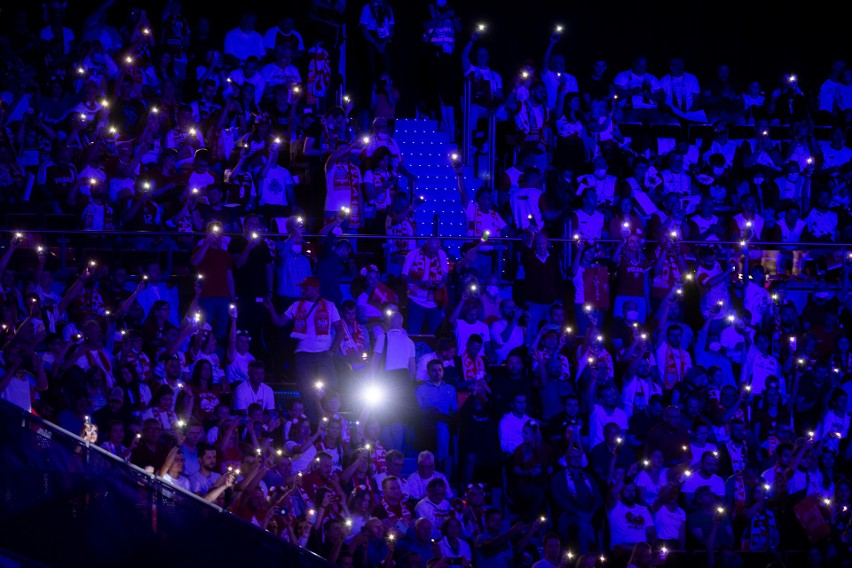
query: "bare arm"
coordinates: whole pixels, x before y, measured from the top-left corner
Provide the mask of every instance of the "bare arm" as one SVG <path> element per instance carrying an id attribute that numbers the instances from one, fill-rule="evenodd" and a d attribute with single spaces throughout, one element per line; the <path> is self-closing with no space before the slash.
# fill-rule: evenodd
<path id="1" fill-rule="evenodd" d="M 279 327 L 283 327 L 290 323 L 292 319 L 284 313 L 280 314 L 275 310 L 274 306 L 270 300 L 265 300 L 264 305 L 266 307 L 272 321 L 275 326 Z"/>

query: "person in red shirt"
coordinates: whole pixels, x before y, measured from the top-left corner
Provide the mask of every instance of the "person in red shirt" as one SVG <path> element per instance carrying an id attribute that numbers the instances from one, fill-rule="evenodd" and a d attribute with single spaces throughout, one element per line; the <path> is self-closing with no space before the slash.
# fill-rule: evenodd
<path id="1" fill-rule="evenodd" d="M 195 248 L 191 254 L 190 261 L 197 271 L 199 279 L 203 285 L 200 297 L 199 304 L 205 321 L 211 325 L 217 340 L 222 340 L 228 328 L 229 318 L 229 305 L 235 302 L 235 287 L 232 269 L 232 257 L 223 246 L 222 226 L 217 222 L 210 222 L 207 227 L 207 235 Z"/>
<path id="2" fill-rule="evenodd" d="M 300 490 L 303 501 L 312 509 L 320 508 L 326 493 L 332 494 L 326 512 L 326 517 L 337 518 L 343 513 L 340 503 L 345 502 L 345 496 L 332 472 L 333 464 L 333 457 L 325 452 L 319 452 L 315 460 L 315 466 L 309 473 L 303 476 Z"/>

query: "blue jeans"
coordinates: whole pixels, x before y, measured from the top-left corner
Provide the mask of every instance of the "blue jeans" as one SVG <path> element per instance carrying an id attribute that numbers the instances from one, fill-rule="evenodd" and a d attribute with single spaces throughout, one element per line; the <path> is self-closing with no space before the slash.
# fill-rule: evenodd
<path id="1" fill-rule="evenodd" d="M 230 299 L 227 297 L 201 297 L 198 303 L 204 318 L 205 322 L 209 323 L 217 340 L 221 341 L 226 335 L 228 331 L 229 321 L 229 309 Z"/>
<path id="2" fill-rule="evenodd" d="M 426 308 L 413 301 L 408 301 L 408 320 L 406 328 L 409 335 L 418 335 L 422 332 L 433 336 L 437 331 L 443 319 L 443 309 L 440 307 L 430 308 Z M 425 321 L 426 327 L 426 331 L 421 331 Z"/>

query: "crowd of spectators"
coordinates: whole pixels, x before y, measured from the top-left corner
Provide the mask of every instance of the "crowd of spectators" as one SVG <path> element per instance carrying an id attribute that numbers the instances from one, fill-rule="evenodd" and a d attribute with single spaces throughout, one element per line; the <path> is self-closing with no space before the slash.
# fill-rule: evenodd
<path id="1" fill-rule="evenodd" d="M 490 65 L 483 24 L 463 24 L 445 0 L 432 3 L 422 25 L 434 81 L 420 93 L 401 93 L 393 84 L 389 53 L 395 21 L 386 0 L 366 2 L 357 23 L 368 46 L 373 95 L 367 110 L 334 89 L 333 52 L 286 13 L 259 30 L 257 14 L 245 11 L 223 39 L 188 21 L 179 0 L 170 0 L 160 15 L 131 7 L 115 22 L 109 0 L 86 18 L 83 30 L 66 27 L 66 2 L 47 2 L 39 32 L 20 10 L 13 35 L 2 37 L 4 73 L 0 109 L 0 205 L 7 217 L 0 269 L 0 397 L 36 414 L 340 567 L 657 566 L 693 555 L 708 566 L 849 564 L 852 496 L 850 426 L 852 300 L 846 251 L 830 245 L 850 239 L 851 150 L 847 145 L 847 115 L 852 109 L 852 68 L 836 60 L 826 81 L 809 91 L 787 74 L 776 85 L 734 84 L 727 64 L 700 81 L 675 54 L 658 80 L 641 54 L 615 75 L 602 59 L 576 78 L 567 71 L 560 26 L 550 31 L 542 62 L 502 75 Z M 457 139 L 460 84 L 472 84 L 473 156 L 484 151 L 489 116 L 495 116 L 508 166 L 474 188 L 458 155 L 450 154 L 468 238 L 457 258 L 414 222 L 414 210 L 429 199 L 392 136 L 400 96 L 429 100 L 425 110 Z M 72 235 L 69 246 L 38 230 L 60 221 Z M 293 384 L 298 394 L 283 400 L 269 385 Z M 34 219 L 37 226 L 11 226 L 11 219 Z M 178 260 L 165 267 L 166 241 Z M 359 234 L 387 236 L 386 247 Z"/>

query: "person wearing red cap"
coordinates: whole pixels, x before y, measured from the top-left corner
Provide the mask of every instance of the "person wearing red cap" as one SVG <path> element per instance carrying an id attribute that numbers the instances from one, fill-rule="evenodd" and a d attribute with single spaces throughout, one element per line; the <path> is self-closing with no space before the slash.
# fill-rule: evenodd
<path id="1" fill-rule="evenodd" d="M 305 403 L 306 412 L 313 412 L 316 406 L 311 399 L 315 396 L 316 391 L 315 384 L 320 380 L 328 390 L 337 390 L 337 378 L 332 354 L 336 352 L 343 337 L 341 317 L 334 303 L 319 296 L 320 282 L 315 276 L 309 276 L 299 283 L 302 291 L 301 299 L 289 306 L 283 314 L 277 313 L 271 301 L 267 300 L 265 304 L 275 325 L 281 328 L 293 322 L 293 329 L 290 335 L 297 343 L 295 351 L 295 368 L 296 380 Z"/>

